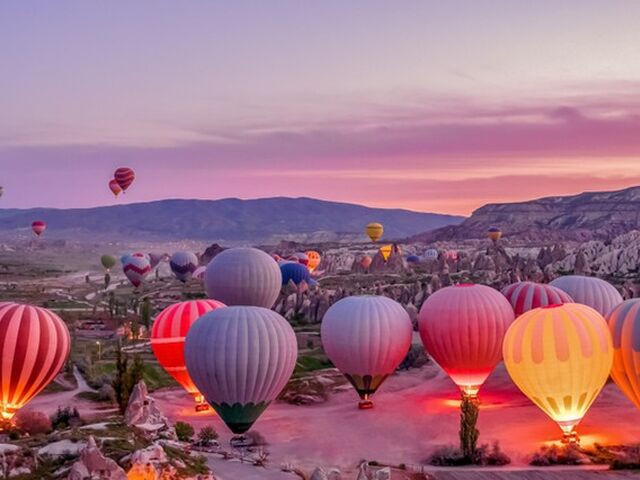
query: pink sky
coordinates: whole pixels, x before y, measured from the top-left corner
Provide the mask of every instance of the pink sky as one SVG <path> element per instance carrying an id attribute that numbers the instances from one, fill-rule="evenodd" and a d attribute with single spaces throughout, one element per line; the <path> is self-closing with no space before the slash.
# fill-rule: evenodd
<path id="1" fill-rule="evenodd" d="M 404 9 L 379 1 L 303 3 L 288 0 L 267 8 L 264 4 L 144 2 L 107 4 L 64 2 L 9 2 L 0 4 L 0 56 L 5 74 L 0 76 L 0 184 L 6 188 L 0 207 L 80 207 L 115 203 L 106 186 L 114 167 L 133 166 L 139 177 L 121 203 L 173 198 L 305 196 L 377 206 L 465 214 L 486 203 L 523 200 L 535 197 L 620 188 L 640 184 L 640 56 L 639 3 L 632 2 L 569 1 L 543 7 L 496 0 L 481 7 L 471 0 L 447 2 L 407 2 Z"/>

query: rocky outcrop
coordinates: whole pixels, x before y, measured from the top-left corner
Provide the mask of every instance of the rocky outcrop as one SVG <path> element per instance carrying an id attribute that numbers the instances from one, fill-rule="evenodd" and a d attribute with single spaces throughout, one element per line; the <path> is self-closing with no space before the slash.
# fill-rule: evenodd
<path id="1" fill-rule="evenodd" d="M 73 464 L 68 476 L 68 480 L 84 480 L 89 479 L 112 480 L 127 480 L 127 473 L 113 460 L 104 456 L 97 446 L 94 438 L 90 435 L 87 444 L 81 452 L 79 460 Z"/>
<path id="2" fill-rule="evenodd" d="M 199 261 L 200 259 L 200 265 L 207 265 L 214 257 L 226 249 L 219 244 L 215 243 L 206 248 L 206 249 L 200 256 Z"/>
<path id="3" fill-rule="evenodd" d="M 175 432 L 166 418 L 157 407 L 154 400 L 150 397 L 145 383 L 141 380 L 134 388 L 131 395 L 124 415 L 126 424 L 134 428 L 146 438 L 151 439 L 161 438 L 176 439 Z"/>
<path id="4" fill-rule="evenodd" d="M 438 241 L 463 241 L 471 238 L 480 239 L 485 238 L 487 229 L 494 225 L 504 232 L 504 240 L 511 242 L 551 245 L 560 241 L 585 242 L 591 240 L 608 240 L 640 227 L 640 187 L 633 187 L 624 190 L 605 192 L 588 192 L 573 196 L 549 197 L 520 203 L 488 204 L 478 209 L 460 225 L 449 226 L 412 237 L 411 241 L 431 242 Z"/>

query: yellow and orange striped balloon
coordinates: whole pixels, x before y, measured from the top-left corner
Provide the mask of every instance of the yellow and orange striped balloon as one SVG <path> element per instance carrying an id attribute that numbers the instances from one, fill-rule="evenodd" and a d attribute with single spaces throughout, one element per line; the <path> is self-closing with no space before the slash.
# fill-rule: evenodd
<path id="1" fill-rule="evenodd" d="M 606 383 L 613 361 L 613 347 L 609 329 L 603 317 L 591 307 L 573 303 L 538 308 L 527 312 L 515 320 L 506 333 L 503 345 L 504 363 L 511 378 L 521 391 L 559 425 L 568 439 L 575 435 L 574 430 Z"/>
<path id="2" fill-rule="evenodd" d="M 613 341 L 614 353 L 614 360 L 611 376 L 620 390 L 640 409 L 640 299 L 636 298 L 624 302 L 612 310 L 607 317 Z"/>
<path id="3" fill-rule="evenodd" d="M 307 266 L 310 272 L 312 272 L 319 266 L 321 259 L 321 258 L 320 254 L 316 251 L 307 251 L 306 254 L 308 258 L 308 262 Z"/>
<path id="4" fill-rule="evenodd" d="M 384 232 L 384 229 L 382 224 L 376 222 L 372 222 L 367 225 L 365 230 L 371 241 L 375 242 L 379 240 L 382 236 Z"/>
<path id="5" fill-rule="evenodd" d="M 383 245 L 379 250 L 385 262 L 388 260 L 392 252 L 393 247 L 390 243 L 389 245 Z"/>

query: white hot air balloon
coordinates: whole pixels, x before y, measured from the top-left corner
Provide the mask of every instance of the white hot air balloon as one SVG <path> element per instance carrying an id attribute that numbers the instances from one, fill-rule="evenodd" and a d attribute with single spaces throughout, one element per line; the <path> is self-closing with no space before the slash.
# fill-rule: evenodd
<path id="1" fill-rule="evenodd" d="M 245 433 L 283 389 L 293 372 L 297 357 L 297 343 L 295 333 L 287 321 L 277 313 L 266 308 L 249 306 L 237 306 L 217 309 L 202 316 L 192 325 L 186 337 L 185 350 L 186 367 L 191 378 L 198 389 L 234 434 L 241 435 Z"/>
<path id="2" fill-rule="evenodd" d="M 274 259 L 266 253 L 254 248 L 240 247 L 226 250 L 217 255 L 207 266 L 205 277 L 206 292 L 209 297 L 220 301 L 228 305 L 247 305 L 271 308 L 276 300 L 281 289 L 282 279 L 280 268 Z"/>
<path id="3" fill-rule="evenodd" d="M 170 265 L 172 271 L 178 280 L 182 282 L 186 282 L 190 279 L 197 268 L 199 262 L 197 257 L 193 252 L 179 251 L 181 252 L 176 252 L 171 256 Z"/>
<path id="4" fill-rule="evenodd" d="M 400 304 L 386 297 L 380 296 L 353 296 L 342 299 L 331 306 L 324 316 L 321 327 L 322 344 L 328 356 L 334 364 L 352 384 L 361 398 L 359 408 L 371 408 L 373 405 L 369 398 L 373 394 L 389 375 L 393 373 L 405 357 L 410 347 L 412 335 L 412 325 L 408 314 Z"/>
<path id="5" fill-rule="evenodd" d="M 206 268 L 205 266 L 199 266 L 193 273 L 193 278 L 194 278 L 200 281 L 204 281 L 205 276 Z"/>
<path id="6" fill-rule="evenodd" d="M 617 306 L 624 301 L 619 292 L 612 285 L 605 281 L 598 278 L 576 275 L 560 276 L 552 281 L 550 285 L 560 289 L 567 293 L 575 302 L 589 306 L 599 312 L 601 315 L 605 317 Z"/>
<path id="7" fill-rule="evenodd" d="M 429 261 L 433 261 L 437 260 L 439 255 L 437 250 L 432 248 L 425 250 L 424 256 L 425 260 Z"/>

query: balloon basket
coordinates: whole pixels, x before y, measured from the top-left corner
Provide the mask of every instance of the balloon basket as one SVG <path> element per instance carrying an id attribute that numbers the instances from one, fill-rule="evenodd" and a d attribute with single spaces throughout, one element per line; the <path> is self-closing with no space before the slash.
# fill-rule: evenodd
<path id="1" fill-rule="evenodd" d="M 249 447 L 253 445 L 253 443 L 252 439 L 251 439 L 245 435 L 235 435 L 237 436 L 233 436 L 230 440 L 230 444 L 232 448 L 244 448 Z"/>
<path id="2" fill-rule="evenodd" d="M 571 446 L 579 446 L 580 444 L 580 439 L 576 431 L 572 431 L 570 432 L 565 432 L 563 435 L 562 442 L 564 445 Z"/>
<path id="3" fill-rule="evenodd" d="M 200 403 L 202 404 L 197 404 L 195 407 L 195 411 L 198 412 L 202 412 L 210 410 L 210 409 L 209 405 L 205 403 Z"/>
<path id="4" fill-rule="evenodd" d="M 373 402 L 372 401 L 367 399 L 368 400 L 361 400 L 358 404 L 358 409 L 361 410 L 368 410 L 373 408 L 374 406 Z"/>

